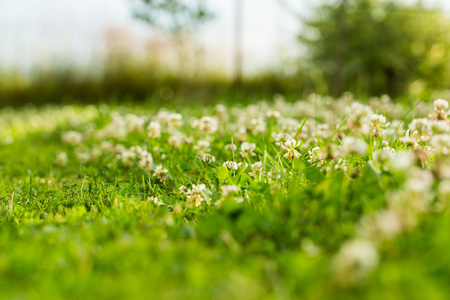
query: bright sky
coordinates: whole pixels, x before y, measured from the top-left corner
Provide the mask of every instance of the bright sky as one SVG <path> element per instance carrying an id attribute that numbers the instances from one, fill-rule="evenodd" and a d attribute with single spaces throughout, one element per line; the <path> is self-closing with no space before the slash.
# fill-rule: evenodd
<path id="1" fill-rule="evenodd" d="M 137 37 L 145 35 L 149 27 L 132 19 L 130 0 L 0 0 L 0 66 L 18 66 L 23 69 L 38 63 L 70 62 L 76 63 L 89 61 L 94 55 L 100 55 L 105 48 L 105 32 L 110 28 L 127 30 Z M 276 0 L 244 0 L 244 69 L 248 72 L 276 65 L 287 57 L 294 57 L 297 52 L 295 38 L 299 24 L 292 14 L 279 6 Z M 235 0 L 206 0 L 216 17 L 201 32 L 200 38 L 208 53 L 214 53 L 214 59 L 224 66 L 231 66 L 233 55 L 233 18 Z M 286 0 L 285 2 L 304 14 L 322 1 L 320 0 Z M 450 1 L 429 0 L 429 2 L 440 2 L 450 8 Z"/>

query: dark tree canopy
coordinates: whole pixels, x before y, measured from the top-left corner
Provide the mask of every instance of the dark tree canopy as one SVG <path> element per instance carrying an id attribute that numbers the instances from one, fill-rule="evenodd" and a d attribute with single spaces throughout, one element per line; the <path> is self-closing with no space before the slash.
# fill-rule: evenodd
<path id="1" fill-rule="evenodd" d="M 337 95 L 348 90 L 366 94 L 379 95 L 385 93 L 396 95 L 412 90 L 418 92 L 435 88 L 448 88 L 449 77 L 450 33 L 449 19 L 439 10 L 424 7 L 421 3 L 410 5 L 405 4 L 400 1 L 364 0 L 341 0 L 321 5 L 314 15 L 303 23 L 307 26 L 300 37 L 306 48 L 310 65 L 319 75 L 318 77 L 331 93 Z"/>

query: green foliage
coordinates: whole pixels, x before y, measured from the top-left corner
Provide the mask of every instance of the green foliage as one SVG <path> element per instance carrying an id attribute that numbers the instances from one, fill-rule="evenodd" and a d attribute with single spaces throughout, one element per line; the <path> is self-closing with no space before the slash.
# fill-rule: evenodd
<path id="1" fill-rule="evenodd" d="M 273 95 L 281 93 L 290 98 L 296 98 L 308 87 L 308 91 L 312 91 L 310 82 L 306 81 L 306 76 L 288 76 L 276 71 L 272 71 L 243 78 L 240 89 L 236 90 L 231 79 L 222 73 L 206 72 L 199 76 L 189 76 L 185 74 L 186 70 L 177 72 L 165 69 L 160 63 L 149 63 L 129 58 L 117 57 L 110 57 L 108 65 L 99 70 L 97 74 L 88 74 L 87 70 L 81 71 L 74 69 L 57 67 L 47 70 L 36 70 L 29 76 L 23 76 L 0 72 L 0 107 L 9 106 L 23 106 L 28 104 L 41 105 L 46 104 L 89 103 L 108 102 L 112 104 L 125 101 L 139 103 L 147 101 L 155 104 L 174 105 L 187 102 L 210 103 L 215 99 L 226 101 L 245 103 L 266 98 L 271 99 Z"/>
<path id="2" fill-rule="evenodd" d="M 220 182 L 224 182 L 228 177 L 229 176 L 229 172 L 227 168 L 222 166 L 221 166 L 217 168 L 216 172 L 216 176 L 219 180 Z"/>
<path id="3" fill-rule="evenodd" d="M 371 95 L 412 93 L 416 96 L 424 96 L 429 90 L 447 88 L 450 75 L 450 20 L 440 9 L 428 8 L 420 1 L 416 4 L 406 4 L 401 1 L 377 0 L 343 0 L 330 2 L 320 6 L 313 16 L 307 19 L 300 40 L 306 47 L 313 76 L 318 83 L 323 83 L 329 92 L 338 95 L 347 90 L 360 94 Z"/>
<path id="4" fill-rule="evenodd" d="M 212 15 L 205 5 L 203 0 L 190 1 L 180 0 L 137 0 L 134 11 L 134 16 L 139 19 L 144 21 L 156 27 L 164 30 L 173 34 L 179 34 L 193 29 L 211 18 Z"/>

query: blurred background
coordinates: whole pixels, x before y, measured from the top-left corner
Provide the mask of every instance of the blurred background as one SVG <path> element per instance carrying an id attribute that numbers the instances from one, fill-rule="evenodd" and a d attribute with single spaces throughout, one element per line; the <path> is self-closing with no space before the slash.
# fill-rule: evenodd
<path id="1" fill-rule="evenodd" d="M 0 105 L 20 106 L 26 104 L 120 101 L 184 102 L 247 101 L 254 99 L 270 99 L 277 94 L 297 98 L 314 92 L 336 96 L 349 91 L 360 97 L 378 96 L 388 94 L 393 97 L 431 97 L 438 91 L 447 91 L 450 87 L 450 1 L 426 0 L 321 0 L 125 0 L 0 0 Z"/>

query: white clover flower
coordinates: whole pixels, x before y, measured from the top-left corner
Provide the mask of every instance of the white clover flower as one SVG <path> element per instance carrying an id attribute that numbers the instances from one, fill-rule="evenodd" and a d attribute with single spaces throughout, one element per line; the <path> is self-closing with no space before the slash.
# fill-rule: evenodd
<path id="1" fill-rule="evenodd" d="M 430 170 L 426 170 L 421 168 L 415 167 L 408 170 L 407 177 L 402 189 L 395 192 L 389 195 L 389 209 L 397 212 L 402 217 L 400 218 L 405 226 L 409 228 L 415 226 L 417 222 L 417 214 L 420 213 L 429 211 L 432 205 L 434 197 L 433 191 L 431 189 L 434 182 L 434 177 Z"/>
<path id="2" fill-rule="evenodd" d="M 256 148 L 256 145 L 253 143 L 243 142 L 245 143 L 242 143 L 240 148 L 241 154 L 241 155 L 245 157 L 246 156 L 251 157 L 249 156 L 253 156 L 257 155 L 253 152 Z"/>
<path id="3" fill-rule="evenodd" d="M 231 151 L 235 151 L 237 150 L 237 146 L 234 144 L 229 144 L 225 145 L 225 150 Z"/>
<path id="4" fill-rule="evenodd" d="M 240 190 L 238 186 L 234 185 L 223 185 L 225 186 L 221 186 L 221 188 L 222 196 L 227 197 L 233 196 L 234 195 L 238 193 L 239 193 Z"/>
<path id="5" fill-rule="evenodd" d="M 200 206 L 203 200 L 202 196 L 199 194 L 193 193 L 195 194 L 188 195 L 187 197 L 187 201 L 190 202 L 195 203 L 195 204 L 197 207 Z"/>
<path id="6" fill-rule="evenodd" d="M 349 113 L 346 124 L 348 128 L 365 134 L 368 132 L 368 128 L 367 124 L 368 124 L 369 117 L 372 113 L 371 108 L 367 106 L 357 102 L 352 102 L 351 106 L 347 108 L 347 112 Z"/>
<path id="7" fill-rule="evenodd" d="M 394 212 L 387 210 L 377 214 L 376 219 L 376 225 L 378 228 L 380 233 L 383 238 L 389 239 L 393 238 L 399 234 L 400 234 L 403 229 L 402 227 L 402 223 L 399 216 Z"/>
<path id="8" fill-rule="evenodd" d="M 315 147 L 308 151 L 309 157 L 309 158 L 308 162 L 312 163 L 315 166 L 320 167 L 324 162 L 322 158 L 322 151 L 320 147 Z"/>
<path id="9" fill-rule="evenodd" d="M 381 137 L 383 136 L 385 132 L 384 128 L 386 125 L 386 119 L 384 115 L 376 114 L 372 114 L 370 118 L 371 124 L 370 122 L 371 128 L 371 134 L 370 132 L 371 137 Z"/>
<path id="10" fill-rule="evenodd" d="M 221 120 L 226 120 L 228 117 L 227 111 L 227 107 L 226 106 L 222 104 L 217 104 L 215 108 L 217 113 L 217 117 Z"/>
<path id="11" fill-rule="evenodd" d="M 439 183 L 438 192 L 438 196 L 440 200 L 446 204 L 450 199 L 450 179 L 445 179 L 447 180 L 444 180 Z"/>
<path id="12" fill-rule="evenodd" d="M 149 152 L 145 151 L 140 154 L 139 166 L 143 169 L 147 171 L 151 171 L 153 164 L 153 160 L 152 156 Z"/>
<path id="13" fill-rule="evenodd" d="M 151 138 L 159 138 L 161 134 L 161 126 L 158 122 L 152 121 L 152 123 L 151 121 L 147 127 L 148 133 L 148 137 Z"/>
<path id="14" fill-rule="evenodd" d="M 189 189 L 185 186 L 184 185 L 180 187 L 179 190 L 180 194 L 184 195 L 188 195 L 187 194 L 189 191 Z"/>
<path id="15" fill-rule="evenodd" d="M 440 134 L 449 133 L 450 131 L 450 124 L 448 121 L 442 120 L 434 120 L 430 122 L 431 131 L 432 130 L 434 134 Z"/>
<path id="16" fill-rule="evenodd" d="M 210 142 L 209 142 L 205 140 L 199 140 L 195 146 L 192 148 L 197 151 L 198 151 L 199 155 L 203 155 L 205 152 L 209 152 L 210 150 Z"/>
<path id="17" fill-rule="evenodd" d="M 161 166 L 157 166 L 154 171 L 153 176 L 154 177 L 158 178 L 161 181 L 165 181 L 167 178 L 168 172 L 169 171 Z"/>
<path id="18" fill-rule="evenodd" d="M 144 119 L 135 115 L 131 114 L 127 114 L 125 117 L 125 118 L 127 125 L 128 131 L 132 132 L 141 133 L 143 132 L 143 128 L 145 121 Z"/>
<path id="19" fill-rule="evenodd" d="M 412 151 L 404 151 L 396 153 L 395 157 L 390 161 L 390 169 L 393 171 L 400 172 L 404 172 L 406 171 L 413 166 L 415 161 L 415 157 Z"/>
<path id="20" fill-rule="evenodd" d="M 447 110 L 449 105 L 447 101 L 442 99 L 438 99 L 434 101 L 434 107 L 435 113 L 430 115 L 429 114 L 429 119 L 432 120 L 443 120 L 448 121 L 447 113 L 446 110 Z"/>
<path id="21" fill-rule="evenodd" d="M 85 163 L 91 160 L 92 157 L 96 157 L 98 155 L 94 155 L 94 148 L 92 155 L 87 149 L 79 148 L 75 150 L 75 154 L 78 161 L 82 163 Z"/>
<path id="22" fill-rule="evenodd" d="M 225 167 L 230 170 L 237 170 L 239 166 L 237 165 L 239 164 L 233 161 L 227 161 L 222 165 Z"/>
<path id="23" fill-rule="evenodd" d="M 288 140 L 284 143 L 284 147 L 289 148 L 295 148 L 299 146 L 300 144 L 300 142 L 298 142 L 294 139 L 290 139 Z"/>
<path id="24" fill-rule="evenodd" d="M 122 161 L 124 165 L 132 167 L 137 157 L 136 153 L 129 150 L 124 150 L 119 156 Z"/>
<path id="25" fill-rule="evenodd" d="M 154 203 L 159 206 L 165 204 L 159 201 L 158 197 L 154 196 L 152 196 L 148 198 L 148 200 Z"/>
<path id="26" fill-rule="evenodd" d="M 399 140 L 407 146 L 411 146 L 415 149 L 419 147 L 419 144 L 417 143 L 420 138 L 418 136 L 418 132 L 417 130 L 415 131 L 411 134 L 411 133 L 410 129 L 408 129 L 405 134 L 405 135 L 400 138 Z"/>
<path id="27" fill-rule="evenodd" d="M 204 184 L 201 184 L 197 185 L 192 185 L 192 188 L 191 193 L 196 193 L 200 194 L 204 191 L 206 190 L 206 185 Z"/>
<path id="28" fill-rule="evenodd" d="M 183 138 L 183 143 L 186 144 L 192 144 L 194 142 L 194 138 L 192 136 L 188 136 Z"/>
<path id="29" fill-rule="evenodd" d="M 413 132 L 417 131 L 418 135 L 421 136 L 428 135 L 430 134 L 431 124 L 430 120 L 423 118 L 419 118 L 421 119 L 416 119 L 412 120 L 408 127 L 409 128 L 411 132 Z"/>
<path id="30" fill-rule="evenodd" d="M 373 152 L 373 161 L 378 164 L 380 165 L 382 170 L 387 171 L 390 169 L 390 165 L 391 163 L 395 158 L 394 159 L 394 154 L 388 149 L 380 149 Z"/>
<path id="31" fill-rule="evenodd" d="M 215 162 L 215 157 L 213 155 L 209 154 L 204 154 L 202 157 L 203 162 L 207 163 L 211 163 Z"/>
<path id="32" fill-rule="evenodd" d="M 293 138 L 292 137 L 290 134 L 284 133 L 280 133 L 275 137 L 276 143 L 277 141 L 276 145 L 280 146 L 284 145 L 285 142 Z"/>
<path id="33" fill-rule="evenodd" d="M 433 103 L 435 111 L 439 113 L 443 113 L 444 112 L 448 109 L 449 105 L 447 101 L 443 99 L 438 99 L 433 102 Z"/>
<path id="34" fill-rule="evenodd" d="M 195 129 L 198 129 L 199 125 L 199 120 L 197 119 L 193 119 L 191 122 L 191 127 Z"/>
<path id="35" fill-rule="evenodd" d="M 434 182 L 434 177 L 431 171 L 419 168 L 414 168 L 408 172 L 408 176 L 406 181 L 404 185 L 406 190 L 422 193 L 429 193 Z"/>
<path id="36" fill-rule="evenodd" d="M 333 259 L 332 264 L 332 268 L 337 280 L 343 284 L 351 284 L 349 285 L 357 284 L 364 280 L 378 264 L 379 259 L 377 251 L 372 243 L 369 241 L 361 239 L 357 239 L 355 240 L 351 240 L 345 243 L 337 254 Z"/>
<path id="37" fill-rule="evenodd" d="M 179 148 L 181 144 L 182 140 L 182 139 L 179 134 L 174 134 L 168 138 L 168 144 L 173 148 Z"/>
<path id="38" fill-rule="evenodd" d="M 182 115 L 177 113 L 172 113 L 167 116 L 167 123 L 169 128 L 172 129 L 180 128 L 182 124 Z"/>
<path id="39" fill-rule="evenodd" d="M 141 154 L 141 152 L 142 154 L 144 150 L 138 145 L 136 146 L 132 146 L 130 149 L 130 151 L 136 155 L 136 156 L 140 156 Z"/>
<path id="40" fill-rule="evenodd" d="M 373 114 L 370 116 L 370 120 L 373 126 L 377 126 L 384 125 L 386 123 L 386 119 L 384 115 L 378 114 Z"/>
<path id="41" fill-rule="evenodd" d="M 251 165 L 252 172 L 249 173 L 249 176 L 253 177 L 257 176 L 255 175 L 259 173 L 262 171 L 263 167 L 263 166 L 262 162 L 258 161 Z"/>
<path id="42" fill-rule="evenodd" d="M 294 139 L 288 139 L 282 146 L 283 150 L 287 152 L 286 153 L 284 156 L 286 159 L 291 160 L 299 158 L 301 155 L 295 148 L 299 147 L 300 146 L 300 142 L 298 142 Z"/>
<path id="43" fill-rule="evenodd" d="M 112 152 L 114 151 L 114 147 L 115 147 L 114 143 L 109 141 L 104 141 L 100 143 L 99 149 L 103 152 Z"/>
<path id="44" fill-rule="evenodd" d="M 198 122 L 198 127 L 201 132 L 208 133 L 213 133 L 217 131 L 218 129 L 218 123 L 217 119 L 207 116 L 203 116 Z"/>
<path id="45" fill-rule="evenodd" d="M 440 135 L 435 135 L 431 137 L 430 141 L 430 145 L 434 148 L 437 154 L 441 154 L 446 156 L 450 154 L 450 134 L 438 134 Z"/>
<path id="46" fill-rule="evenodd" d="M 104 128 L 98 132 L 98 137 L 100 140 L 104 139 L 108 137 L 113 137 L 122 140 L 125 138 L 128 132 L 127 129 L 127 125 L 126 121 L 120 114 L 116 113 L 111 113 L 112 118 L 111 122 Z"/>
<path id="47" fill-rule="evenodd" d="M 301 242 L 301 244 L 302 248 L 309 257 L 314 257 L 318 255 L 321 251 L 321 248 L 315 244 L 312 240 L 308 239 L 303 239 Z"/>
<path id="48" fill-rule="evenodd" d="M 197 207 L 200 206 L 203 200 L 202 195 L 206 192 L 206 188 L 205 184 L 201 184 L 199 185 L 192 185 L 192 189 L 187 191 L 187 198 L 188 202 L 196 203 L 195 204 Z"/>
<path id="49" fill-rule="evenodd" d="M 348 136 L 350 137 L 345 137 L 342 142 L 346 153 L 349 154 L 354 154 L 362 156 L 366 154 L 367 150 L 367 145 L 363 140 L 352 137 Z"/>
<path id="50" fill-rule="evenodd" d="M 399 215 L 395 211 L 389 210 L 384 210 L 371 215 L 365 216 L 361 219 L 359 224 L 357 230 L 359 236 L 377 243 L 382 241 L 391 239 L 399 235 L 403 230 L 403 224 L 401 219 Z"/>
<path id="51" fill-rule="evenodd" d="M 269 118 L 275 118 L 277 119 L 281 117 L 281 113 L 279 111 L 275 110 L 269 110 L 266 112 L 266 116 Z"/>
<path id="52" fill-rule="evenodd" d="M 56 155 L 55 164 L 59 166 L 66 166 L 68 162 L 68 158 L 66 153 L 65 152 L 61 152 Z"/>
<path id="53" fill-rule="evenodd" d="M 245 118 L 245 115 L 242 116 L 243 119 L 242 124 L 245 129 L 245 131 L 249 133 L 253 133 L 264 132 L 266 129 L 266 123 L 263 118 L 259 117 L 260 118 Z"/>
<path id="54" fill-rule="evenodd" d="M 83 136 L 81 133 L 74 131 L 67 131 L 62 134 L 62 139 L 63 143 L 67 144 L 72 146 L 80 144 L 83 138 Z"/>
<path id="55" fill-rule="evenodd" d="M 263 166 L 262 162 L 258 161 L 259 162 L 254 162 L 256 163 L 252 164 L 252 168 L 253 172 L 261 172 L 263 167 Z"/>

